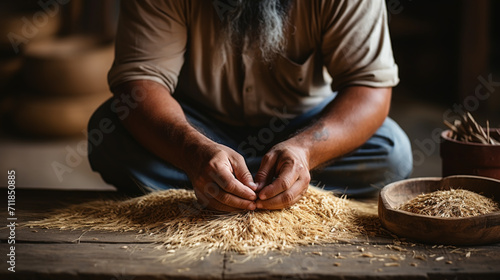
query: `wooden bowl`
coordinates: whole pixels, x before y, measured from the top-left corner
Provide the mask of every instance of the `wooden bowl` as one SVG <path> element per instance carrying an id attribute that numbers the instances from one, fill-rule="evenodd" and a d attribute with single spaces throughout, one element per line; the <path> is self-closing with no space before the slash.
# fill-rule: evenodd
<path id="1" fill-rule="evenodd" d="M 440 154 L 442 161 L 442 176 L 461 175 L 471 175 L 491 178 L 500 180 L 500 145 L 489 145 L 477 143 L 468 143 L 455 140 L 449 137 L 453 133 L 449 130 L 444 130 L 441 135 Z M 500 129 L 490 129 L 491 137 L 500 140 Z"/>
<path id="2" fill-rule="evenodd" d="M 99 106 L 112 96 L 111 92 L 107 91 L 87 96 L 57 97 L 44 97 L 22 96 L 16 98 L 12 107 L 10 116 L 14 126 L 17 130 L 27 136 L 44 137 L 64 137 L 81 136 L 85 134 L 90 117 Z"/>
<path id="3" fill-rule="evenodd" d="M 405 237 L 425 243 L 456 245 L 476 245 L 500 242 L 500 211 L 484 215 L 464 218 L 441 218 L 411 213 L 396 209 L 402 204 L 423 193 L 427 193 L 439 190 L 446 190 L 452 188 L 460 188 L 479 193 L 500 203 L 500 180 L 476 176 L 466 176 L 458 175 L 441 178 L 420 178 L 404 180 L 392 183 L 384 187 L 380 193 L 378 207 L 379 217 L 383 226 L 398 236 Z"/>
<path id="4" fill-rule="evenodd" d="M 42 10 L 30 10 L 25 12 L 11 13 L 0 13 L 0 48 L 4 51 L 9 51 L 10 54 L 16 54 L 25 47 L 27 43 L 50 37 L 55 36 L 61 27 L 61 13 L 55 13 L 49 16 Z"/>
<path id="5" fill-rule="evenodd" d="M 79 96 L 84 96 L 101 92 L 108 90 L 107 73 L 111 66 L 114 58 L 114 46 L 110 43 L 103 42 L 98 38 L 83 36 L 72 36 L 64 38 L 55 38 L 46 40 L 42 40 L 28 44 L 25 50 L 24 81 L 35 91 L 43 94 L 47 96 L 66 96 L 70 95 Z"/>

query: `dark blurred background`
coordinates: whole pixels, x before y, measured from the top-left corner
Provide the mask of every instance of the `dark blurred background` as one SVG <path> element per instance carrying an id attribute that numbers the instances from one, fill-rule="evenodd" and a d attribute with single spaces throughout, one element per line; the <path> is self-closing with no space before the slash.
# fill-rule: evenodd
<path id="1" fill-rule="evenodd" d="M 400 68 L 401 86 L 410 88 L 415 91 L 416 97 L 448 106 L 456 102 L 462 102 L 465 97 L 473 93 L 478 82 L 478 76 L 482 75 L 486 77 L 490 74 L 498 75 L 500 71 L 500 55 L 495 50 L 499 50 L 499 21 L 496 15 L 499 11 L 500 3 L 496 1 L 479 0 L 475 1 L 422 1 L 400 0 L 387 0 L 388 8 L 390 15 L 390 25 L 395 56 Z M 496 106 L 490 108 L 491 113 L 500 111 L 497 98 Z M 398 9 L 392 9 L 395 13 L 391 14 L 391 7 L 397 7 L 390 3 L 400 3 Z"/>
<path id="2" fill-rule="evenodd" d="M 118 14 L 119 0 L 19 0 L 0 2 L 0 170 L 16 169 L 19 176 L 18 185 L 22 187 L 41 188 L 97 189 L 112 189 L 101 181 L 100 177 L 91 171 L 85 156 L 85 127 L 90 115 L 97 106 L 110 96 L 105 77 L 113 58 L 113 40 Z M 461 111 L 469 110 L 483 126 L 488 119 L 491 127 L 500 127 L 500 55 L 499 22 L 500 2 L 488 0 L 437 1 L 398 0 L 386 0 L 389 15 L 394 55 L 399 66 L 401 83 L 395 88 L 390 115 L 404 128 L 412 142 L 415 160 L 413 177 L 440 176 L 439 139 L 435 136 L 444 129 L 443 120 L 456 118 Z"/>

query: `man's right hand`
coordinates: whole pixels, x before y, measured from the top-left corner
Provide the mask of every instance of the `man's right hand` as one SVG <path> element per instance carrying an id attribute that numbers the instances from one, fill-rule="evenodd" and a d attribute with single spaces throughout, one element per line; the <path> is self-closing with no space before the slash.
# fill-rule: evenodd
<path id="1" fill-rule="evenodd" d="M 242 156 L 230 148 L 214 142 L 198 131 L 188 122 L 180 105 L 171 95 L 167 88 L 155 82 L 146 80 L 134 80 L 123 84 L 113 90 L 119 106 L 125 106 L 124 102 L 130 99 L 134 93 L 139 96 L 141 100 L 133 100 L 134 104 L 126 114 L 119 116 L 124 125 L 137 141 L 154 154 L 186 172 L 192 182 L 197 198 L 202 205 L 214 210 L 228 211 L 255 210 L 255 201 L 257 197 L 255 193 L 256 186 Z"/>
<path id="2" fill-rule="evenodd" d="M 184 168 L 190 179 L 193 185 L 194 190 L 200 204 L 210 209 L 222 211 L 231 211 L 254 210 L 256 209 L 255 201 L 257 197 L 255 191 L 257 187 L 253 180 L 252 176 L 247 167 L 243 157 L 237 152 L 226 146 L 213 142 L 209 144 L 190 146 L 187 150 L 185 154 L 191 158 L 191 165 Z"/>

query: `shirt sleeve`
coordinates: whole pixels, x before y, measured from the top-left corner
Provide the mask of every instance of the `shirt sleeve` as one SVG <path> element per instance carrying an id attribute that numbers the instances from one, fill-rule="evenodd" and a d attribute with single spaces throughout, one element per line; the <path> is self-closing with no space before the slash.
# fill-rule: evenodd
<path id="1" fill-rule="evenodd" d="M 339 1 L 325 1 L 322 16 L 322 43 L 321 47 L 326 67 L 333 79 L 332 87 L 334 91 L 350 86 L 356 85 L 374 87 L 393 87 L 399 82 L 398 73 L 398 68 L 394 60 L 388 28 L 386 9 L 384 0 L 343 0 Z"/>
<path id="2" fill-rule="evenodd" d="M 186 49 L 187 31 L 184 7 L 185 1 L 134 0 L 133 0 L 121 1 L 120 14 L 116 40 L 115 59 L 111 69 L 108 74 L 108 81 L 111 88 L 128 81 L 142 79 L 152 80 L 164 85 L 172 94 L 176 87 L 180 70 L 184 62 L 184 54 Z"/>

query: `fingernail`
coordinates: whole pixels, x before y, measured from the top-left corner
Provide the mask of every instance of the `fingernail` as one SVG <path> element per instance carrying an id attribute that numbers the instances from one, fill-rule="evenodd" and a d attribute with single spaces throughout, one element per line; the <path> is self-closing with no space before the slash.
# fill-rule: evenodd
<path id="1" fill-rule="evenodd" d="M 263 208 L 263 206 L 261 202 L 257 202 L 256 204 L 256 208 Z"/>
<path id="2" fill-rule="evenodd" d="M 257 190 L 259 190 L 263 188 L 264 187 L 264 183 L 262 182 L 259 183 L 255 185 L 257 185 Z"/>
<path id="3" fill-rule="evenodd" d="M 260 194 L 259 197 L 260 200 L 265 200 L 267 198 L 264 194 Z"/>
<path id="4" fill-rule="evenodd" d="M 249 204 L 247 208 L 247 210 L 248 210 L 252 211 L 256 209 L 257 205 L 256 207 L 256 204 L 252 203 L 253 204 Z"/>
<path id="5" fill-rule="evenodd" d="M 258 185 L 256 183 L 252 182 L 251 183 L 250 181 L 249 186 L 252 190 L 254 190 L 258 189 Z"/>

